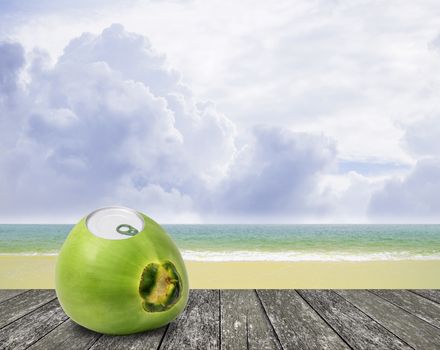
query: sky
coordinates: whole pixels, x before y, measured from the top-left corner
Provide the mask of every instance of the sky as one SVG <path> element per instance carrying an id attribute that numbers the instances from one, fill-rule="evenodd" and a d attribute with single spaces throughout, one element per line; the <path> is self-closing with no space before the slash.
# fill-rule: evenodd
<path id="1" fill-rule="evenodd" d="M 116 2 L 112 1 L 0 1 L 0 223 L 73 222 L 97 208 L 114 204 L 136 208 L 162 223 L 440 223 L 440 6 L 437 1 L 357 0 L 235 1 L 161 0 Z"/>

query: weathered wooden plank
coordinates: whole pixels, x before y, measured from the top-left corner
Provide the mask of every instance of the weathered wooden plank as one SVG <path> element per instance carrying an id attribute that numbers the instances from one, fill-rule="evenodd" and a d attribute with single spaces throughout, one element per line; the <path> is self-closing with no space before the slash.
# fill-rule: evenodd
<path id="1" fill-rule="evenodd" d="M 188 303 L 184 312 L 173 322 L 169 326 L 162 343 L 160 349 L 215 349 L 219 349 L 219 333 L 220 329 L 219 314 L 220 307 L 219 302 L 219 290 L 191 290 Z"/>
<path id="2" fill-rule="evenodd" d="M 391 303 L 365 290 L 338 290 L 337 293 L 341 295 L 350 302 L 373 319 L 378 322 L 398 337 L 411 346 L 417 349 L 440 349 L 440 333 L 437 328 Z"/>
<path id="3" fill-rule="evenodd" d="M 0 289 L 0 303 L 11 298 L 24 293 L 28 290 L 22 289 Z"/>
<path id="4" fill-rule="evenodd" d="M 107 349 L 117 350 L 121 349 L 122 350 L 128 349 L 133 350 L 157 350 L 163 337 L 165 332 L 166 332 L 167 326 L 166 326 L 153 330 L 141 333 L 123 336 L 116 336 L 104 335 L 96 341 L 90 350 L 109 350 Z"/>
<path id="5" fill-rule="evenodd" d="M 221 349 L 235 350 L 240 349 L 249 349 L 264 350 L 281 349 L 279 342 L 254 290 L 220 290 L 221 324 Z"/>
<path id="6" fill-rule="evenodd" d="M 1 328 L 19 318 L 25 315 L 43 305 L 56 298 L 55 291 L 53 290 L 30 290 L 22 294 L 17 295 L 5 301 L 1 304 L 0 311 L 0 328 Z"/>
<path id="7" fill-rule="evenodd" d="M 80 326 L 73 321 L 69 319 L 64 322 L 28 348 L 34 350 L 57 350 L 61 349 L 65 350 L 74 349 L 88 349 L 101 335 L 101 334 L 88 330 Z"/>
<path id="8" fill-rule="evenodd" d="M 439 304 L 440 304 L 440 290 L 432 290 L 424 289 L 420 289 L 418 290 L 410 290 L 410 291 L 426 298 Z"/>
<path id="9" fill-rule="evenodd" d="M 294 290 L 256 290 L 259 296 L 266 312 L 284 349 L 350 349 L 347 345 L 322 319 Z"/>
<path id="10" fill-rule="evenodd" d="M 371 290 L 371 292 L 377 295 L 402 308 L 414 315 L 426 321 L 439 328 L 440 328 L 440 305 L 432 301 L 414 293 L 404 290 Z"/>
<path id="11" fill-rule="evenodd" d="M 406 344 L 377 322 L 372 319 L 357 308 L 340 295 L 330 290 L 300 290 L 299 292 L 307 301 L 326 321 L 353 349 L 381 349 L 385 350 L 398 349 L 412 349 Z"/>
<path id="12" fill-rule="evenodd" d="M 0 350 L 7 349 L 11 349 L 18 350 L 25 349 L 59 325 L 67 319 L 67 317 L 61 308 L 57 300 L 53 300 L 1 329 L 0 334 Z"/>
<path id="13" fill-rule="evenodd" d="M 292 349 L 338 349 L 351 347 L 355 349 L 440 349 L 440 290 L 421 290 L 405 291 L 399 290 L 345 291 L 299 290 L 299 294 L 292 290 L 193 290 L 185 312 L 176 320 L 169 325 L 153 331 L 120 337 L 103 335 L 86 330 L 68 319 L 61 309 L 52 290 L 0 291 L 0 322 L 0 349 L 89 349 L 163 349 L 275 349 Z"/>

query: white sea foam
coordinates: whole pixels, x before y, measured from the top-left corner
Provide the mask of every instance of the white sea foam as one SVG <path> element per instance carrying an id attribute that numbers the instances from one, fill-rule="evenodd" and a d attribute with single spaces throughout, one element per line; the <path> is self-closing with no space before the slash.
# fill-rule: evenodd
<path id="1" fill-rule="evenodd" d="M 201 251 L 185 250 L 181 252 L 185 261 L 210 261 L 214 262 L 229 261 L 272 261 L 287 262 L 310 261 L 380 261 L 419 260 L 440 260 L 440 254 L 424 255 L 416 254 L 409 252 L 381 252 L 373 253 L 321 252 L 309 252 L 287 251 L 278 252 L 256 251 Z"/>
<path id="2" fill-rule="evenodd" d="M 411 260 L 440 260 L 440 254 L 415 254 L 407 251 L 397 252 L 381 252 L 369 253 L 363 252 L 355 253 L 330 251 L 324 252 L 309 252 L 287 251 L 270 252 L 266 251 L 206 251 L 182 250 L 182 255 L 185 261 L 217 262 L 264 261 L 292 262 L 311 261 L 351 261 L 355 262 L 370 261 L 388 261 Z M 24 252 L 22 253 L 0 253 L 0 256 L 57 256 L 59 252 Z"/>
<path id="3" fill-rule="evenodd" d="M 39 252 L 23 252 L 21 253 L 0 253 L 0 256 L 57 256 L 58 254 L 58 252 L 43 252 L 45 253 Z"/>

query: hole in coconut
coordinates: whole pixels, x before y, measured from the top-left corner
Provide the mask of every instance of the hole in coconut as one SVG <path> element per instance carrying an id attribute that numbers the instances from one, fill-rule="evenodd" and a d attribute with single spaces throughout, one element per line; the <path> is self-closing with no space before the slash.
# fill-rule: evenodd
<path id="1" fill-rule="evenodd" d="M 139 288 L 139 293 L 143 300 L 143 307 L 145 311 L 152 312 L 165 311 L 172 307 L 177 302 L 180 297 L 182 288 L 180 277 L 173 263 L 169 261 L 165 261 L 164 263 L 149 263 L 144 269 L 142 273 Z"/>

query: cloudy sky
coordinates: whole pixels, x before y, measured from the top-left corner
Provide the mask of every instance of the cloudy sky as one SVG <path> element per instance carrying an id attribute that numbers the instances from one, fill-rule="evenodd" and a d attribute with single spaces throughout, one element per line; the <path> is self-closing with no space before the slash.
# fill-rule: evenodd
<path id="1" fill-rule="evenodd" d="M 137 208 L 163 223 L 234 222 L 301 223 L 440 222 L 440 6 L 437 1 L 346 0 L 248 1 L 157 0 L 124 2 L 125 6 L 111 1 L 0 1 L 0 222 L 72 222 L 98 207 L 117 204 Z"/>

